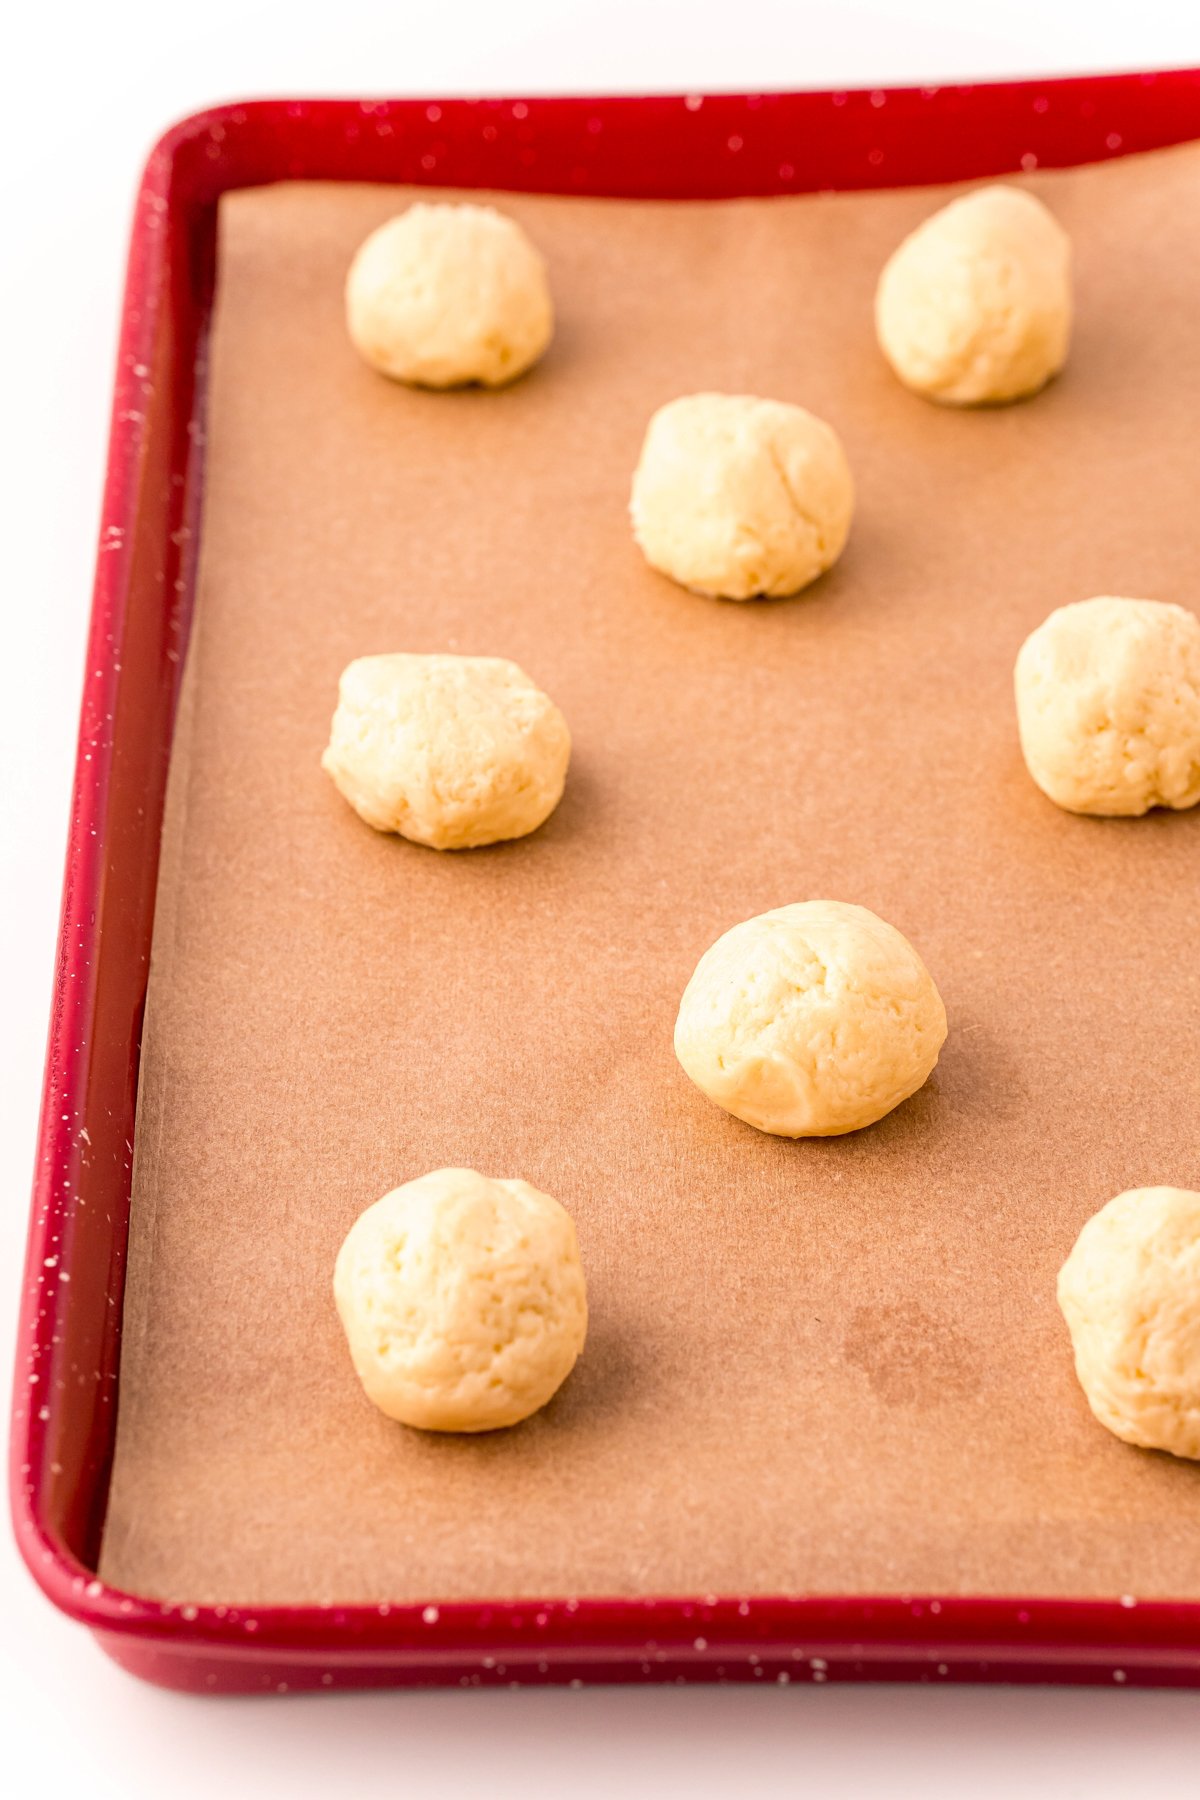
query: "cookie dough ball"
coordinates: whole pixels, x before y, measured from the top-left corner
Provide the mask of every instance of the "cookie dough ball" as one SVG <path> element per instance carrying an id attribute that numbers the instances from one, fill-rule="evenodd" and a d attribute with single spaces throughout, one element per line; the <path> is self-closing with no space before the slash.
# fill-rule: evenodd
<path id="1" fill-rule="evenodd" d="M 947 1029 L 945 1009 L 933 981 L 917 953 L 899 932 L 865 908 L 831 901 L 812 901 L 779 908 L 734 926 L 701 959 L 683 995 L 675 1029 L 675 1051 L 685 1071 L 704 1094 L 737 1117 L 765 1132 L 792 1138 L 837 1135 L 874 1123 L 915 1092 L 934 1069 Z"/>
<path id="2" fill-rule="evenodd" d="M 531 833 L 550 815 L 562 795 L 570 752 L 569 728 L 558 709 L 515 663 L 503 659 L 449 655 L 388 654 L 365 657 L 351 663 L 340 678 L 338 703 L 322 764 L 348 802 L 368 825 L 441 850 L 475 847 Z"/>
<path id="3" fill-rule="evenodd" d="M 1102 815 L 1140 815 L 1156 805 L 1181 810 L 1200 802 L 1200 619 L 1179 606 L 1146 600 L 1102 597 L 1061 607 L 1030 635 L 1017 657 L 1015 683 L 1020 740 L 1030 775 L 1049 798 L 1071 812 Z"/>
<path id="4" fill-rule="evenodd" d="M 736 600 L 794 594 L 835 563 L 846 541 L 854 503 L 852 478 L 841 443 L 829 425 L 797 406 L 753 397 L 703 393 L 678 399 L 662 407 L 651 419 L 633 481 L 630 510 L 635 538 L 651 565 L 694 592 Z"/>
<path id="5" fill-rule="evenodd" d="M 375 230 L 360 247 L 349 270 L 345 293 L 347 326 L 352 342 L 369 365 L 395 379 L 436 389 L 476 382 L 491 387 L 508 383 L 533 365 L 545 351 L 553 332 L 553 310 L 543 258 L 517 222 L 486 206 L 418 203 Z"/>
<path id="6" fill-rule="evenodd" d="M 514 1425 L 544 1406 L 568 1376 L 584 1345 L 587 1320 L 585 1285 L 573 1221 L 558 1201 L 522 1180 L 492 1180 L 469 1169 L 438 1169 L 390 1192 L 365 1211 L 350 1229 L 335 1263 L 334 1296 L 356 1371 L 369 1398 L 389 1417 L 424 1430 L 478 1432 Z"/>
<path id="7" fill-rule="evenodd" d="M 1085 1224 L 1057 1279 L 1058 1300 L 1070 1332 L 1078 1378 L 1094 1416 L 1113 1433 L 1128 1443 L 1200 1460 L 1200 1193 L 1169 1187 L 1128 1190 L 1110 1201 Z"/>
<path id="8" fill-rule="evenodd" d="M 1072 315 L 1069 239 L 1047 208 L 1031 194 L 1009 186 L 993 186 L 972 192 L 937 211 L 904 240 L 885 266 L 876 293 L 876 328 L 883 353 L 904 385 L 935 401 L 962 405 L 1009 401 L 1035 393 L 1064 365 L 1069 343 Z"/>

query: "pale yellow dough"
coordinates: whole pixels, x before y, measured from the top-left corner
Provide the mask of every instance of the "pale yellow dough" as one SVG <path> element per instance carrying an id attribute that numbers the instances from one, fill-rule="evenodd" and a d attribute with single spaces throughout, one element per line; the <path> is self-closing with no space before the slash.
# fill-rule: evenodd
<path id="1" fill-rule="evenodd" d="M 748 396 L 702 393 L 671 401 L 652 416 L 633 480 L 630 509 L 634 535 L 650 565 L 697 593 L 737 600 L 794 594 L 836 562 L 847 540 L 854 500 L 852 477 L 840 440 L 830 426 L 798 406 Z"/>
<path id="2" fill-rule="evenodd" d="M 338 702 L 322 764 L 348 802 L 369 825 L 438 849 L 470 848 L 521 836 L 536 829 L 556 807 L 564 788 L 571 740 L 563 714 L 514 662 L 496 658 L 398 653 L 365 657 L 351 663 L 340 678 Z"/>
<path id="3" fill-rule="evenodd" d="M 1147 600 L 1101 597 L 1065 606 L 1052 613 L 1023 644 L 1016 663 L 1015 684 L 1020 741 L 1030 775 L 1046 795 L 1066 810 L 1096 815 L 1140 815 L 1155 806 L 1184 810 L 1200 801 L 1200 619 L 1180 606 Z"/>
<path id="4" fill-rule="evenodd" d="M 513 380 L 536 362 L 552 339 L 554 316 L 544 260 L 518 223 L 493 208 L 479 205 L 418 203 L 373 231 L 358 250 L 347 276 L 345 295 L 347 327 L 352 341 L 369 365 L 395 379 L 437 389 L 478 382 L 491 388 Z"/>
<path id="5" fill-rule="evenodd" d="M 1014 400 L 1035 393 L 1064 365 L 1073 321 L 1069 238 L 1045 206 L 1030 193 L 1010 186 L 991 186 L 968 193 L 927 218 L 895 251 L 882 272 L 876 295 L 876 329 L 883 353 L 905 386 L 938 402 L 964 405 Z"/>
<path id="6" fill-rule="evenodd" d="M 333 1290 L 354 1366 L 368 1396 L 389 1418 L 430 1431 L 477 1432 L 513 1425 L 543 1407 L 568 1376 L 584 1345 L 587 1321 L 585 1283 L 573 1221 L 558 1201 L 522 1180 L 493 1180 L 468 1169 L 439 1169 L 392 1191 L 367 1209 L 352 1226 L 336 1259 Z"/>
<path id="7" fill-rule="evenodd" d="M 1095 1417 L 1113 1433 L 1128 1443 L 1200 1460 L 1200 1193 L 1171 1187 L 1126 1190 L 1110 1201 L 1085 1224 L 1057 1280 L 1058 1299 L 1070 1332 L 1078 1378 Z"/>
<path id="8" fill-rule="evenodd" d="M 711 1100 L 760 1130 L 789 1138 L 836 1135 L 871 1125 L 915 1092 L 934 1069 L 947 1029 L 945 1009 L 932 979 L 916 951 L 899 932 L 865 908 L 831 901 L 810 901 L 770 911 L 730 929 L 702 957 L 683 995 L 675 1030 L 675 1052 L 688 1076 Z"/>

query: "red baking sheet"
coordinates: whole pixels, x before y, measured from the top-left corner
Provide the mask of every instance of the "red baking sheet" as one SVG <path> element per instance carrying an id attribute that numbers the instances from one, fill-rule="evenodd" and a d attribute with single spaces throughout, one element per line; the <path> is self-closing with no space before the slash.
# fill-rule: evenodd
<path id="1" fill-rule="evenodd" d="M 166 1605 L 104 1586 L 95 1576 L 113 1446 L 135 1103 L 166 765 L 191 601 L 202 468 L 205 345 L 213 291 L 216 200 L 227 190 L 287 178 L 370 180 L 611 196 L 713 197 L 902 185 L 1093 161 L 1200 137 L 1200 70 L 1056 82 L 861 93 L 594 100 L 273 102 L 228 107 L 184 121 L 153 151 L 137 203 L 121 338 L 18 1354 L 12 1440 L 12 1495 L 18 1541 L 34 1575 L 59 1607 L 88 1624 L 118 1662 L 164 1685 L 206 1691 L 559 1680 L 793 1679 L 1061 1680 L 1192 1685 L 1200 1681 L 1200 1605 L 1013 1599 L 818 1597 L 737 1600 L 708 1596 L 489 1605 L 255 1609 L 252 1632 L 236 1608 Z"/>

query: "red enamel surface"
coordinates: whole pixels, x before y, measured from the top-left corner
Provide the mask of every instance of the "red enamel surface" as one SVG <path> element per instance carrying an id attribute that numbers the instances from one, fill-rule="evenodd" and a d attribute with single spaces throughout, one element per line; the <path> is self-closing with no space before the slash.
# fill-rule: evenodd
<path id="1" fill-rule="evenodd" d="M 202 472 L 205 343 L 213 289 L 215 203 L 224 190 L 284 178 L 355 179 L 625 196 L 704 197 L 846 189 L 956 179 L 1096 160 L 1200 137 L 1200 70 L 942 89 L 786 95 L 505 101 L 266 102 L 223 107 L 178 124 L 152 152 L 139 193 L 132 236 L 84 691 L 13 1403 L 11 1490 L 16 1535 L 31 1572 L 58 1607 L 92 1627 L 106 1650 L 131 1671 L 168 1686 L 199 1691 L 254 1691 L 397 1684 L 486 1685 L 548 1680 L 1043 1680 L 1200 1685 L 1200 1604 L 965 1598 L 610 1598 L 512 1604 L 327 1608 L 170 1607 L 105 1587 L 95 1577 L 113 1446 L 136 1086 L 165 776 L 181 660 L 189 623 Z"/>

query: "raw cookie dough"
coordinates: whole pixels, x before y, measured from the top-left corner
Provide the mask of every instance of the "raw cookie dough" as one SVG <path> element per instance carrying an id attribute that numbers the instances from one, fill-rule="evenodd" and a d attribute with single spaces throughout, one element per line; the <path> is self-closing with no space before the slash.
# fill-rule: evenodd
<path id="1" fill-rule="evenodd" d="M 668 402 L 651 418 L 633 481 L 630 509 L 634 535 L 650 564 L 687 588 L 703 594 L 737 600 L 793 594 L 813 581 L 836 561 L 846 541 L 854 503 L 853 481 L 842 445 L 831 427 L 798 406 L 753 397 L 703 393 Z"/>
<path id="2" fill-rule="evenodd" d="M 350 266 L 345 289 L 347 329 L 355 346 L 370 365 L 394 379 L 437 389 L 475 382 L 494 387 L 513 380 L 538 360 L 551 340 L 554 319 L 544 260 L 518 224 L 489 206 L 417 203 L 376 229 L 363 243 Z"/>
<path id="3" fill-rule="evenodd" d="M 1200 1460 L 1200 1193 L 1169 1186 L 1124 1191 L 1105 1205 L 1084 1226 L 1057 1279 L 1058 1300 L 1070 1331 L 1077 1375 L 1094 1416 L 1115 1435 L 1129 1443 Z"/>
<path id="4" fill-rule="evenodd" d="M 437 1170 L 392 1191 L 364 1211 L 351 1228 L 337 1257 L 333 1292 L 356 1372 L 368 1396 L 390 1419 L 432 1431 L 478 1432 L 513 1425 L 545 1405 L 569 1374 L 584 1345 L 587 1317 L 584 1279 L 573 1221 L 557 1200 L 521 1180 L 491 1180 L 469 1169 Z"/>
<path id="5" fill-rule="evenodd" d="M 1147 600 L 1100 597 L 1059 608 L 1032 633 L 1019 652 L 1014 676 L 1021 747 L 1031 776 L 1044 793 L 1060 806 L 1075 813 L 1139 816 L 1155 805 L 1184 810 L 1200 801 L 1200 620 L 1180 606 Z"/>
<path id="6" fill-rule="evenodd" d="M 876 1122 L 916 1091 L 933 1070 L 948 1029 L 943 1002 L 919 955 L 899 932 L 865 908 L 832 901 L 810 901 L 770 911 L 730 929 L 702 957 L 682 997 L 675 1032 L 675 1051 L 687 1075 L 711 1100 L 758 1129 L 786 1137 L 837 1135 Z"/>
<path id="7" fill-rule="evenodd" d="M 403 654 L 366 656 L 351 663 L 340 678 L 338 703 L 322 764 L 348 802 L 369 825 L 441 850 L 480 846 L 530 833 L 550 815 L 562 795 L 570 752 L 570 736 L 561 712 L 515 663 L 500 658 Z"/>
<path id="8" fill-rule="evenodd" d="M 960 197 L 929 217 L 897 248 L 883 270 L 876 294 L 876 326 L 881 349 L 897 375 L 909 388 L 938 402 L 963 405 L 1014 400 L 1035 393 L 1063 366 L 1068 350 L 1072 317 L 1070 240 L 1046 207 L 1030 193 L 1010 186 L 989 186 Z"/>

